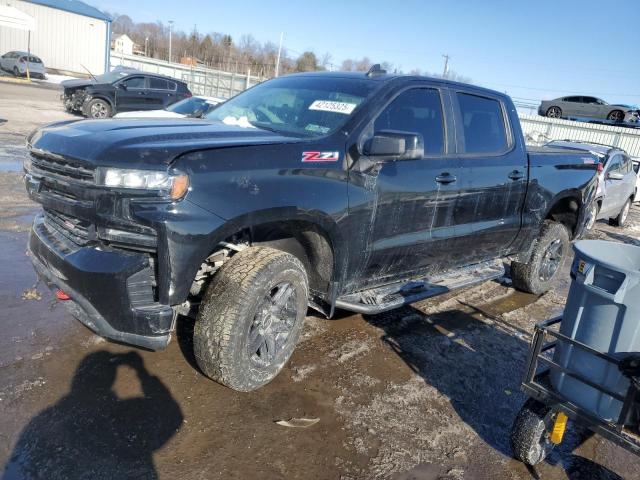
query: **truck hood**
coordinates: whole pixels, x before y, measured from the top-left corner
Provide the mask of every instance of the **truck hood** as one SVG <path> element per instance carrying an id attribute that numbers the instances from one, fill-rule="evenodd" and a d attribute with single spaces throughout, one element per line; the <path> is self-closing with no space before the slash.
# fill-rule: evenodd
<path id="1" fill-rule="evenodd" d="M 228 147 L 278 144 L 300 142 L 301 138 L 286 136 L 256 128 L 247 128 L 199 119 L 188 119 L 119 119 L 97 120 L 75 120 L 56 123 L 41 128 L 32 133 L 27 139 L 30 148 L 72 159 L 87 166 L 102 166 L 132 168 L 148 168 L 162 165 L 167 166 L 177 157 L 188 152 Z"/>

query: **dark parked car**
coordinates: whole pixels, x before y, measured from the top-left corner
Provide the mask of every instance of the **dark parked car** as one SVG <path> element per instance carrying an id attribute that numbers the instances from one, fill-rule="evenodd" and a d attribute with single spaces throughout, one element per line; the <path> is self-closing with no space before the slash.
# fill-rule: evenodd
<path id="1" fill-rule="evenodd" d="M 194 350 L 198 364 L 209 377 L 237 390 L 248 391 L 272 381 L 292 354 L 309 306 L 330 318 L 338 308 L 371 315 L 505 274 L 502 259 L 510 259 L 512 281 L 518 288 L 539 294 L 549 289 L 570 250 L 570 241 L 582 233 L 595 190 L 597 158 L 585 151 L 544 148 L 526 150 L 515 106 L 507 95 L 474 86 L 423 77 L 389 75 L 375 69 L 368 73 L 309 73 L 282 77 L 259 84 L 219 106 L 204 119 L 68 121 L 41 128 L 28 138 L 29 160 L 25 165 L 25 181 L 30 197 L 44 207 L 33 223 L 28 249 L 36 269 L 81 322 L 107 338 L 152 349 L 165 348 L 182 315 L 195 316 Z"/>
<path id="2" fill-rule="evenodd" d="M 585 96 L 569 96 L 555 99 L 542 101 L 538 111 L 539 115 L 554 118 L 561 118 L 578 117 L 600 119 L 608 120 L 616 122 L 621 122 L 634 115 L 635 110 L 631 107 L 624 105 L 609 104 L 603 100 L 595 97 Z"/>
<path id="3" fill-rule="evenodd" d="M 79 112 L 83 115 L 92 118 L 105 118 L 110 117 L 119 112 L 163 109 L 176 102 L 192 96 L 184 82 L 168 77 L 141 72 L 128 69 L 120 69 L 86 80 L 69 80 L 62 82 L 63 91 L 62 100 L 66 110 L 70 112 Z"/>

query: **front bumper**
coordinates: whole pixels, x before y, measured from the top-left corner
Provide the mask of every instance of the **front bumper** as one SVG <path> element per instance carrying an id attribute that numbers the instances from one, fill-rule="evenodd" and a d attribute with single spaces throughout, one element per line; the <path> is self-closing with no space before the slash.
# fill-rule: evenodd
<path id="1" fill-rule="evenodd" d="M 170 340 L 176 317 L 173 307 L 155 302 L 153 291 L 153 269 L 148 256 L 142 253 L 102 248 L 98 246 L 77 246 L 47 226 L 43 215 L 38 215 L 34 222 L 29 239 L 29 253 L 37 273 L 49 286 L 63 290 L 72 298 L 64 302 L 74 317 L 99 335 L 112 340 L 153 350 L 164 349 Z"/>

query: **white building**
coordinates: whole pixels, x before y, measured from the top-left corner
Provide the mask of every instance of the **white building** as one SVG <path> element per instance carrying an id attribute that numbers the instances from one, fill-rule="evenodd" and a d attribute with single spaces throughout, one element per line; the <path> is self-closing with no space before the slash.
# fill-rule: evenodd
<path id="1" fill-rule="evenodd" d="M 119 34 L 114 37 L 112 44 L 112 50 L 117 53 L 121 53 L 131 55 L 133 56 L 135 43 L 125 34 Z"/>
<path id="2" fill-rule="evenodd" d="M 29 31 L 4 25 L 0 21 L 0 55 L 12 50 L 27 51 L 29 44 L 31 52 L 41 58 L 47 68 L 70 74 L 78 73 L 86 74 L 86 68 L 94 74 L 100 74 L 109 70 L 109 62 L 111 38 L 111 18 L 96 8 L 78 0 L 0 0 L 0 6 L 7 6 L 23 12 L 33 19 L 33 30 Z"/>

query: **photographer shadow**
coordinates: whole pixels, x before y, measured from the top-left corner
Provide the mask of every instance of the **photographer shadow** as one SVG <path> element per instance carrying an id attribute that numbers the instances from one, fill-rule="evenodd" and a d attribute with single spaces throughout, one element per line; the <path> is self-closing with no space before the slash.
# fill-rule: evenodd
<path id="1" fill-rule="evenodd" d="M 2 480 L 27 479 L 108 479 L 121 478 L 154 479 L 158 477 L 153 461 L 153 453 L 162 447 L 176 432 L 183 420 L 181 409 L 162 382 L 147 371 L 139 354 L 134 351 L 124 354 L 116 354 L 104 351 L 88 354 L 80 363 L 73 378 L 70 392 L 55 404 L 41 412 L 24 428 L 2 475 Z M 122 399 L 112 389 L 120 366 L 128 366 L 136 372 L 143 395 Z"/>

